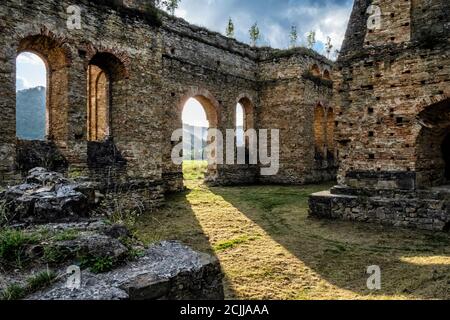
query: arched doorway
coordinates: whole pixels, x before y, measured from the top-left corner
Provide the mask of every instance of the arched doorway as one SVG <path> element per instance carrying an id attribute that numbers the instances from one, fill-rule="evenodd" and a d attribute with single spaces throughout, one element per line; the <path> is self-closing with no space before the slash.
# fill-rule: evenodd
<path id="1" fill-rule="evenodd" d="M 183 144 L 183 175 L 184 179 L 189 181 L 196 180 L 214 180 L 217 175 L 217 157 L 222 157 L 217 147 L 220 137 L 216 135 L 216 131 L 218 124 L 218 119 L 217 108 L 214 104 L 208 97 L 201 95 L 197 95 L 186 98 L 182 104 Z"/>
<path id="2" fill-rule="evenodd" d="M 424 188 L 448 184 L 450 180 L 450 99 L 446 99 L 442 101 L 426 107 L 418 116 L 418 122 L 420 126 L 420 131 L 416 140 L 416 148 L 415 152 L 416 160 L 416 180 L 418 188 Z"/>
<path id="3" fill-rule="evenodd" d="M 44 59 L 38 55 L 31 52 L 21 52 L 16 59 L 16 137 L 20 140 L 45 140 L 48 128 L 47 119 L 48 118 L 47 111 L 47 65 Z"/>

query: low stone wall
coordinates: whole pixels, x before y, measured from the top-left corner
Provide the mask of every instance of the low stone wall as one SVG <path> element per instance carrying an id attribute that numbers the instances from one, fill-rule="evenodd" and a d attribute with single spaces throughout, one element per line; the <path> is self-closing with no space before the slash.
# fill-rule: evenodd
<path id="1" fill-rule="evenodd" d="M 65 281 L 60 281 L 50 288 L 32 295 L 27 299 L 36 300 L 224 300 L 224 294 L 222 281 L 223 277 L 219 263 L 216 258 L 206 254 L 197 252 L 177 242 L 162 242 L 147 249 L 143 257 L 122 267 L 107 273 L 97 274 L 84 270 L 81 276 L 81 288 L 73 290 L 67 288 Z"/>
<path id="2" fill-rule="evenodd" d="M 313 217 L 331 219 L 340 219 L 352 221 L 375 223 L 386 225 L 391 225 L 397 227 L 403 227 L 436 231 L 444 231 L 448 232 L 450 227 L 450 191 L 443 188 L 423 191 L 411 192 L 377 191 L 368 196 L 368 192 L 364 192 L 357 190 L 334 188 L 330 191 L 326 191 L 313 194 L 309 200 L 310 210 L 309 214 Z"/>

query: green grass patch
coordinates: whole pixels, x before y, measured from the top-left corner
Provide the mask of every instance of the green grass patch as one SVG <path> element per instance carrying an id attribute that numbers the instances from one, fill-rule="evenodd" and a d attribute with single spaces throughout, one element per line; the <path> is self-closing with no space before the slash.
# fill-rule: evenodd
<path id="1" fill-rule="evenodd" d="M 53 238 L 53 240 L 58 241 L 69 241 L 77 239 L 79 235 L 79 232 L 76 230 L 70 229 L 66 229 L 68 230 L 65 230 L 56 234 Z"/>
<path id="2" fill-rule="evenodd" d="M 218 252 L 233 248 L 241 244 L 247 243 L 247 242 L 251 241 L 256 240 L 256 237 L 253 237 L 243 236 L 238 238 L 230 240 L 220 242 L 213 247 L 214 251 Z"/>
<path id="3" fill-rule="evenodd" d="M 28 295 L 48 287 L 56 281 L 57 277 L 56 273 L 52 271 L 47 269 L 34 275 L 27 279 L 27 285 L 23 286 L 16 283 L 10 285 L 2 292 L 0 296 L 0 300 L 19 300 L 24 298 Z"/>
<path id="4" fill-rule="evenodd" d="M 37 243 L 38 239 L 36 235 L 31 235 L 24 232 L 20 230 L 8 229 L 2 229 L 0 232 L 0 265 L 3 265 L 7 267 L 12 267 L 21 268 L 29 262 L 26 255 L 26 250 L 27 246 Z"/>
<path id="5" fill-rule="evenodd" d="M 63 247 L 51 245 L 49 245 L 44 247 L 43 259 L 45 263 L 47 263 L 53 265 L 60 264 L 72 258 L 73 258 L 74 254 L 67 249 Z"/>
<path id="6" fill-rule="evenodd" d="M 39 273 L 31 277 L 27 280 L 28 286 L 28 291 L 31 292 L 35 292 L 48 287 L 54 282 L 57 277 L 56 273 L 50 270 L 46 270 Z"/>
<path id="7" fill-rule="evenodd" d="M 23 287 L 17 284 L 13 284 L 9 286 L 2 292 L 1 296 L 1 300 L 18 300 L 22 299 L 26 296 L 27 292 L 26 288 Z"/>
<path id="8" fill-rule="evenodd" d="M 206 161 L 187 160 L 183 161 L 183 175 L 185 180 L 197 181 L 205 179 L 205 175 L 207 171 L 208 163 L 207 161 Z"/>
<path id="9" fill-rule="evenodd" d="M 102 273 L 108 272 L 114 269 L 116 262 L 112 257 L 104 256 L 106 257 L 94 256 L 83 256 L 79 258 L 80 262 L 80 267 L 83 269 L 89 268 L 90 271 L 97 274 Z"/>

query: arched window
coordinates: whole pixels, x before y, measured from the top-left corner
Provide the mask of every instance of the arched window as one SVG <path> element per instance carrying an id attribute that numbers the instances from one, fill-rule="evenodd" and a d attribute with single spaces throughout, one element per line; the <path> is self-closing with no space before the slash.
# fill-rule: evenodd
<path id="1" fill-rule="evenodd" d="M 235 125 L 236 129 L 236 145 L 238 148 L 243 147 L 245 147 L 245 138 L 244 136 L 246 128 L 245 125 L 245 114 L 244 107 L 240 104 L 242 103 L 237 103 L 236 108 L 236 121 Z"/>
<path id="2" fill-rule="evenodd" d="M 110 99 L 110 86 L 109 77 L 106 72 L 106 71 L 95 65 L 89 65 L 88 70 L 88 95 L 89 99 L 88 116 L 88 141 L 104 141 L 109 135 L 109 129 L 110 123 L 109 119 Z"/>
<path id="3" fill-rule="evenodd" d="M 23 70 L 20 62 L 25 59 L 32 60 L 36 69 L 29 68 L 25 71 L 26 77 L 31 85 L 36 86 L 46 86 L 46 92 L 44 95 L 46 98 L 45 106 L 46 111 L 45 122 L 44 126 L 45 130 L 44 136 L 55 141 L 67 141 L 68 129 L 67 117 L 69 108 L 69 67 L 71 62 L 70 57 L 70 52 L 62 46 L 60 42 L 49 36 L 39 35 L 33 35 L 22 39 L 19 43 L 17 49 L 18 59 L 17 64 L 18 77 L 22 78 Z M 40 133 L 39 140 L 43 138 L 42 129 L 42 120 L 35 119 L 37 124 L 39 120 Z M 37 85 L 33 79 L 39 73 L 42 79 Z M 22 83 L 23 79 L 17 79 L 18 89 L 22 84 L 27 85 L 26 81 Z M 19 139 L 21 134 L 21 129 L 19 126 Z M 18 125 L 21 126 L 20 119 Z"/>
<path id="4" fill-rule="evenodd" d="M 330 71 L 326 69 L 323 74 L 323 78 L 327 80 L 331 80 L 331 78 Z"/>
<path id="5" fill-rule="evenodd" d="M 88 105 L 87 116 L 87 136 L 89 141 L 106 141 L 111 135 L 111 109 L 116 100 L 123 99 L 123 95 L 120 90 L 122 81 L 125 77 L 126 73 L 123 63 L 116 57 L 112 54 L 108 53 L 97 53 L 91 60 L 88 67 L 87 78 Z"/>
<path id="6" fill-rule="evenodd" d="M 242 128 L 244 133 L 248 130 L 250 129 L 254 129 L 254 106 L 251 100 L 247 97 L 242 98 L 238 100 L 238 105 L 240 105 L 242 112 L 242 116 L 239 120 L 242 124 Z M 238 115 L 237 113 L 238 109 L 236 109 L 236 122 L 238 121 Z"/>
<path id="7" fill-rule="evenodd" d="M 315 149 L 316 157 L 324 158 L 325 144 L 325 114 L 323 106 L 320 103 L 316 105 L 314 112 L 314 131 L 315 145 Z"/>
<path id="8" fill-rule="evenodd" d="M 316 77 L 321 77 L 321 72 L 319 66 L 316 64 L 315 64 L 311 67 L 311 71 L 310 69 L 312 75 Z"/>
<path id="9" fill-rule="evenodd" d="M 29 52 L 22 52 L 17 56 L 16 63 L 16 135 L 18 139 L 25 140 L 45 140 L 47 132 L 47 109 L 46 105 L 47 79 L 47 68 L 46 63 L 39 55 Z"/>

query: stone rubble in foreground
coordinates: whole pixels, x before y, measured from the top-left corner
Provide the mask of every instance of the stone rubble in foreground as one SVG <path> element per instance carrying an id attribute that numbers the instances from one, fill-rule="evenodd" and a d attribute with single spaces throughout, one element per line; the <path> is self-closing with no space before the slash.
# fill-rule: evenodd
<path id="1" fill-rule="evenodd" d="M 35 300 L 131 300 L 175 299 L 218 300 L 224 299 L 221 270 L 218 260 L 209 255 L 197 252 L 177 242 L 169 242 L 165 241 L 147 248 L 144 256 L 138 260 L 110 272 L 102 274 L 94 274 L 88 271 L 82 271 L 82 284 L 80 289 L 71 290 L 66 285 L 66 281 L 62 280 L 46 290 L 29 296 L 28 299 Z"/>

